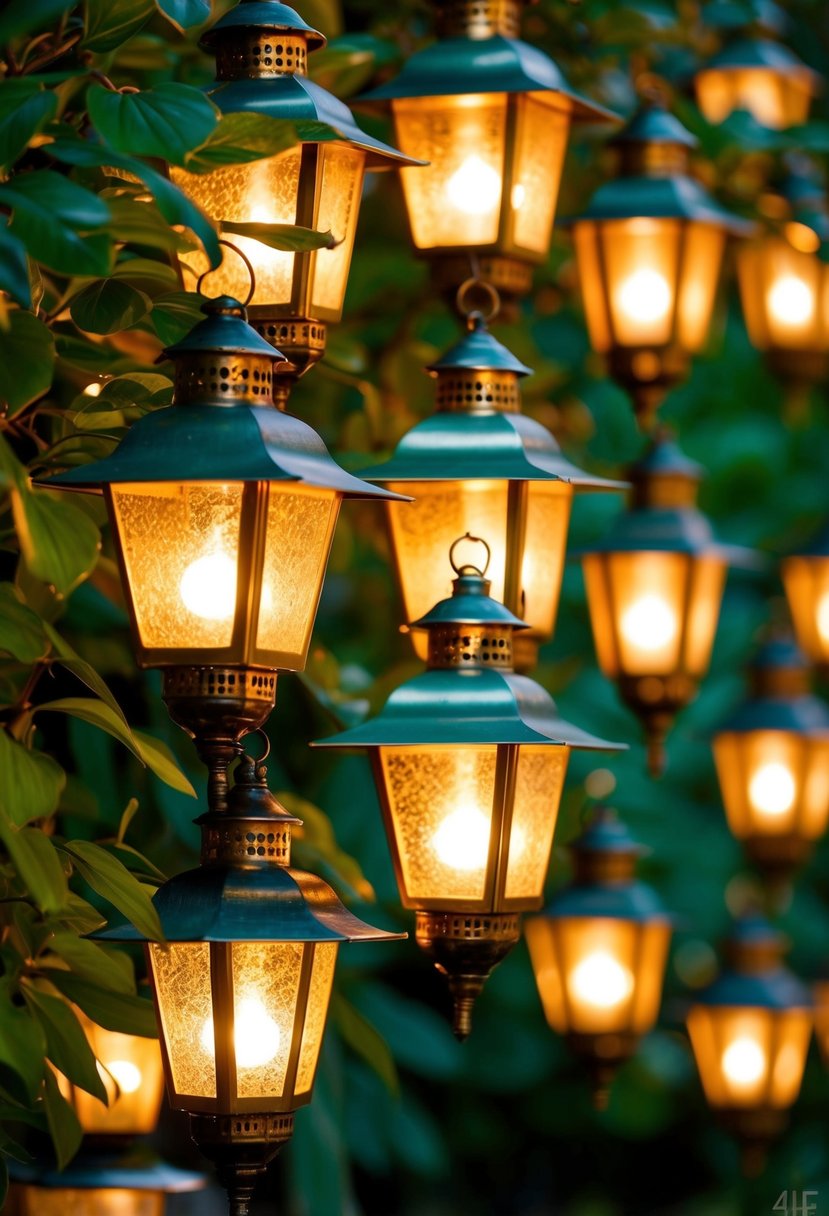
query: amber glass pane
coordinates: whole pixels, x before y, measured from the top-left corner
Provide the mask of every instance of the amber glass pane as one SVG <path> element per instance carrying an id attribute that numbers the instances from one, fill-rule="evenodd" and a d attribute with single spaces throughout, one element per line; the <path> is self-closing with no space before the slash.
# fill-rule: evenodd
<path id="1" fill-rule="evenodd" d="M 514 606 L 518 615 L 530 625 L 535 633 L 545 640 L 552 636 L 559 600 L 573 493 L 572 485 L 559 482 L 531 482 L 528 487 L 527 515 L 522 566 L 522 603 Z"/>
<path id="2" fill-rule="evenodd" d="M 231 642 L 235 617 L 238 550 L 243 485 L 236 483 L 182 483 L 115 484 L 112 489 L 115 517 L 141 643 L 146 648 L 198 649 L 227 647 Z"/>
<path id="3" fill-rule="evenodd" d="M 725 243 L 725 230 L 708 224 L 688 223 L 685 228 L 681 260 L 678 307 L 678 340 L 683 349 L 693 353 L 699 351 L 705 344 L 708 337 Z"/>
<path id="4" fill-rule="evenodd" d="M 815 254 L 796 249 L 783 236 L 769 236 L 744 248 L 738 256 L 738 276 L 742 305 L 752 343 L 760 350 L 768 348 L 819 351 L 829 349 L 829 299 L 827 295 L 829 280 L 827 268 Z"/>
<path id="5" fill-rule="evenodd" d="M 277 1097 L 282 1096 L 292 1044 L 303 953 L 309 947 L 293 942 L 235 942 L 232 947 L 234 1038 L 237 1080 L 237 1097 L 242 1098 Z M 207 1040 L 212 1042 L 212 1025 Z"/>
<path id="6" fill-rule="evenodd" d="M 657 346 L 669 343 L 673 337 L 675 305 L 680 266 L 679 260 L 682 230 L 681 221 L 665 218 L 638 218 L 602 221 L 600 234 L 608 294 L 608 304 L 615 346 Z"/>
<path id="7" fill-rule="evenodd" d="M 511 100 L 516 108 L 516 128 L 514 161 L 510 195 L 512 226 L 512 248 L 542 257 L 549 247 L 570 123 L 569 111 L 554 94 L 518 94 Z"/>
<path id="8" fill-rule="evenodd" d="M 829 814 L 829 740 L 809 739 L 793 732 L 756 731 L 743 733 L 725 732 L 714 738 L 714 754 L 723 798 L 730 827 L 735 836 L 796 834 L 806 839 L 816 839 L 824 832 Z"/>
<path id="9" fill-rule="evenodd" d="M 523 746 L 518 749 L 518 758 L 505 897 L 510 900 L 517 899 L 540 903 L 550 856 L 554 832 L 570 751 L 568 747 Z"/>
<path id="10" fill-rule="evenodd" d="M 275 157 L 245 165 L 232 165 L 204 175 L 194 175 L 173 166 L 170 170 L 172 180 L 210 217 L 218 222 L 296 223 L 300 172 L 301 148 L 295 147 Z M 228 233 L 228 239 L 249 258 L 255 268 L 256 288 L 251 303 L 255 306 L 278 304 L 287 305 L 291 299 L 296 254 L 271 249 L 248 237 Z M 223 259 L 220 269 L 212 274 L 209 282 L 211 294 L 227 294 L 241 300 L 246 300 L 250 286 L 250 275 L 245 265 L 233 250 L 222 249 Z M 193 276 L 186 276 L 185 285 L 192 290 L 197 276 L 209 269 L 209 261 L 202 250 L 179 255 L 182 263 L 193 271 Z"/>
<path id="11" fill-rule="evenodd" d="M 463 247 L 493 244 L 498 237 L 504 167 L 507 97 L 504 93 L 395 99 L 392 103 L 398 145 L 405 154 L 430 162 L 424 167 L 403 167 L 401 174 L 413 241 L 421 249 Z"/>
<path id="12" fill-rule="evenodd" d="M 639 925 L 639 942 L 636 972 L 636 985 L 632 1009 L 631 1030 L 638 1035 L 646 1034 L 656 1022 L 661 1002 L 664 977 L 671 935 L 671 926 L 667 919 Z"/>
<path id="13" fill-rule="evenodd" d="M 588 606 L 598 663 L 603 673 L 611 680 L 618 676 L 620 667 L 616 633 L 616 625 L 613 613 L 607 554 L 588 554 L 583 557 L 583 570 Z"/>
<path id="14" fill-rule="evenodd" d="M 782 563 L 782 574 L 789 606 L 796 630 L 798 643 L 812 661 L 824 665 L 829 659 L 829 558 L 813 557 L 790 557 Z"/>
<path id="15" fill-rule="evenodd" d="M 208 943 L 184 943 L 162 946 L 150 943 L 149 952 L 163 1037 L 162 1043 L 172 1075 L 175 1094 L 170 1096 L 173 1101 L 179 1096 L 216 1098 L 216 1076 L 212 1030 L 212 1001 L 210 947 Z"/>
<path id="16" fill-rule="evenodd" d="M 331 231 L 339 243 L 334 249 L 318 251 L 312 255 L 311 313 L 316 319 L 337 321 L 341 315 L 358 219 L 366 153 L 342 143 L 320 144 L 321 164 L 321 182 L 316 227 L 319 231 Z"/>
<path id="17" fill-rule="evenodd" d="M 829 980 L 824 979 L 816 982 L 813 989 L 814 1005 L 815 1031 L 824 1065 L 829 1067 Z"/>
<path id="18" fill-rule="evenodd" d="M 260 658 L 271 657 L 275 665 L 298 669 L 304 667 L 341 497 L 334 490 L 298 488 L 291 484 L 272 483 L 269 489 L 266 538 L 257 643 Z"/>
<path id="19" fill-rule="evenodd" d="M 748 1108 L 764 1105 L 781 1108 L 791 1105 L 799 1092 L 811 1028 L 811 1014 L 804 1009 L 776 1010 L 759 1008 L 695 1005 L 688 1014 L 688 1030 L 708 1101 L 715 1107 Z"/>
<path id="20" fill-rule="evenodd" d="M 295 1088 L 295 1094 L 306 1094 L 312 1087 L 324 1033 L 337 955 L 337 943 L 317 943 L 314 947 L 313 967 L 307 1003 Z"/>
<path id="21" fill-rule="evenodd" d="M 640 926 L 635 922 L 609 918 L 574 918 L 560 918 L 554 922 L 558 963 L 562 977 L 568 1032 L 580 1034 L 621 1033 L 629 1030 L 632 1024 L 638 968 L 637 946 Z"/>
<path id="22" fill-rule="evenodd" d="M 642 551 L 604 554 L 606 574 L 610 587 L 610 601 L 617 641 L 619 669 L 623 675 L 665 675 L 679 670 L 689 564 L 685 554 Z M 600 621 L 592 617 L 592 604 L 591 616 L 595 630 Z M 588 595 L 592 587 L 588 581 Z"/>
<path id="23" fill-rule="evenodd" d="M 608 312 L 607 287 L 603 266 L 600 258 L 599 225 L 590 221 L 580 221 L 573 226 L 573 233 L 581 291 L 590 340 L 593 348 L 601 353 L 607 352 L 613 344 L 610 320 Z"/>
<path id="24" fill-rule="evenodd" d="M 70 1085 L 63 1076 L 58 1077 L 61 1090 L 71 1101 L 85 1134 L 134 1135 L 147 1135 L 155 1129 L 163 1097 L 164 1082 L 160 1048 L 157 1040 L 113 1032 L 96 1025 L 80 1011 L 75 1009 L 98 1063 L 98 1070 L 107 1091 L 109 1103 L 105 1105 L 81 1089 Z"/>
<path id="25" fill-rule="evenodd" d="M 115 1188 L 40 1188 L 32 1186 L 19 1187 L 21 1199 L 21 1216 L 163 1216 L 165 1205 L 165 1196 L 162 1192 Z"/>
<path id="26" fill-rule="evenodd" d="M 485 746 L 380 747 L 380 755 L 384 780 L 402 872 L 404 903 L 415 904 L 420 900 L 479 900 L 484 897 L 491 836 L 497 747 Z"/>
<path id="27" fill-rule="evenodd" d="M 808 75 L 777 73 L 768 67 L 715 68 L 699 73 L 695 80 L 699 107 L 709 122 L 720 123 L 736 110 L 749 111 L 760 125 L 775 129 L 782 129 L 805 122 L 810 108 L 811 94 Z"/>
<path id="28" fill-rule="evenodd" d="M 684 669 L 691 675 L 699 678 L 707 672 L 715 638 L 727 570 L 726 563 L 722 559 L 707 557 L 694 560 L 691 569 L 692 583 L 683 650 Z"/>
<path id="29" fill-rule="evenodd" d="M 551 1028 L 561 1035 L 569 1031 L 569 1013 L 562 981 L 563 974 L 558 954 L 556 928 L 556 922 L 543 917 L 535 917 L 526 921 L 524 928 L 526 939 L 545 1016 Z"/>

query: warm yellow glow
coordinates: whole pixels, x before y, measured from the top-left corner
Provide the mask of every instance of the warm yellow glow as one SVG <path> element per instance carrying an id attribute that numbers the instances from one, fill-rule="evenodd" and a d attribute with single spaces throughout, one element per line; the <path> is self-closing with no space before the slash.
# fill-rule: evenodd
<path id="1" fill-rule="evenodd" d="M 232 617 L 236 602 L 236 564 L 224 553 L 213 553 L 197 558 L 185 568 L 180 581 L 180 595 L 188 610 L 202 619 L 223 621 Z"/>
<path id="2" fill-rule="evenodd" d="M 814 294 L 810 285 L 795 275 L 789 274 L 777 279 L 771 287 L 768 294 L 768 306 L 775 319 L 783 325 L 801 326 L 810 321 L 814 313 L 815 303 Z"/>
<path id="3" fill-rule="evenodd" d="M 785 224 L 785 235 L 790 244 L 799 251 L 809 254 L 817 252 L 821 244 L 821 239 L 817 232 L 809 226 L 800 222 L 793 221 Z"/>
<path id="4" fill-rule="evenodd" d="M 476 870 L 485 866 L 488 858 L 490 838 L 490 822 L 481 812 L 473 807 L 461 807 L 444 819 L 434 834 L 432 842 L 434 850 L 442 863 L 456 870 L 465 871 Z"/>
<path id="5" fill-rule="evenodd" d="M 778 762 L 768 762 L 754 772 L 749 785 L 749 797 L 755 809 L 760 813 L 773 816 L 785 814 L 793 805 L 797 791 L 796 783 L 790 770 L 785 764 Z"/>
<path id="6" fill-rule="evenodd" d="M 663 275 L 651 269 L 646 268 L 634 272 L 620 284 L 618 292 L 619 307 L 633 320 L 645 324 L 661 321 L 667 314 L 672 304 L 672 293 L 671 286 Z"/>
<path id="7" fill-rule="evenodd" d="M 142 1084 L 142 1074 L 139 1068 L 129 1060 L 114 1060 L 106 1064 L 106 1068 L 115 1081 L 122 1095 L 136 1093 Z"/>
<path id="8" fill-rule="evenodd" d="M 596 950 L 581 961 L 572 972 L 571 985 L 574 996 L 592 1006 L 604 1009 L 614 1008 L 629 998 L 633 988 L 633 978 L 629 970 L 623 966 L 610 954 L 603 950 Z"/>
<path id="9" fill-rule="evenodd" d="M 280 1028 L 268 1014 L 260 1001 L 252 996 L 240 1001 L 236 1008 L 234 1022 L 234 1040 L 237 1069 L 258 1068 L 273 1061 L 278 1054 L 281 1037 Z M 211 1018 L 204 1022 L 199 1040 L 204 1050 L 212 1054 L 214 1050 L 214 1037 L 213 1022 Z"/>
<path id="10" fill-rule="evenodd" d="M 101 382 L 97 381 L 92 381 L 83 390 L 84 394 L 93 397 L 97 397 L 100 395 L 103 386 Z"/>
<path id="11" fill-rule="evenodd" d="M 512 188 L 511 202 L 514 210 L 519 210 L 524 204 L 526 197 L 526 189 L 523 184 L 518 183 Z"/>
<path id="12" fill-rule="evenodd" d="M 459 169 L 455 171 L 447 181 L 447 195 L 452 205 L 467 215 L 478 216 L 485 215 L 498 205 L 501 192 L 501 179 L 497 171 L 476 155 L 471 155 L 464 160 Z"/>
<path id="13" fill-rule="evenodd" d="M 624 612 L 620 623 L 621 631 L 628 642 L 640 649 L 648 652 L 660 650 L 674 639 L 677 629 L 677 619 L 670 605 L 658 594 L 647 594 L 638 599 Z"/>
<path id="14" fill-rule="evenodd" d="M 823 642 L 829 643 L 829 592 L 826 592 L 820 599 L 817 605 L 816 612 L 817 629 Z"/>
<path id="15" fill-rule="evenodd" d="M 741 1036 L 730 1043 L 723 1053 L 722 1058 L 723 1071 L 730 1082 L 737 1087 L 749 1087 L 755 1085 L 763 1076 L 766 1066 L 765 1052 L 755 1040 L 747 1036 Z"/>

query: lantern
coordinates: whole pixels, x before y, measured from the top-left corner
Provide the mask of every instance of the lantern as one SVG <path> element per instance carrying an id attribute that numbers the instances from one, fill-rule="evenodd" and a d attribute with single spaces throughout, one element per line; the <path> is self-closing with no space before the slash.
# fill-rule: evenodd
<path id="1" fill-rule="evenodd" d="M 812 991 L 814 1005 L 815 1033 L 824 1067 L 829 1067 L 829 979 L 825 973 L 814 983 Z"/>
<path id="2" fill-rule="evenodd" d="M 416 941 L 447 977 L 454 1004 L 454 1031 L 460 1039 L 469 1035 L 473 1003 L 491 970 L 512 949 L 519 937 L 520 912 L 540 907 L 560 799 L 571 749 L 614 749 L 618 746 L 592 737 L 561 719 L 550 696 L 531 679 L 513 674 L 512 635 L 525 625 L 489 595 L 490 583 L 476 567 L 457 565 L 453 593 L 413 625 L 428 632 L 428 670 L 396 690 L 376 718 L 325 741 L 321 746 L 369 748 L 402 904 L 416 910 Z"/>
<path id="3" fill-rule="evenodd" d="M 787 597 L 799 644 L 810 660 L 824 673 L 829 669 L 829 526 L 826 526 L 812 544 L 797 554 L 784 559 L 781 570 Z"/>
<path id="4" fill-rule="evenodd" d="M 398 77 L 366 94 L 361 102 L 391 111 L 397 143 L 407 155 L 429 163 L 425 169 L 400 170 L 412 241 L 417 252 L 431 261 L 438 284 L 453 291 L 469 276 L 470 256 L 476 256 L 479 274 L 507 298 L 525 295 L 531 288 L 533 266 L 544 262 L 548 254 L 561 173 L 571 122 L 611 120 L 614 116 L 571 91 L 554 62 L 538 49 L 518 40 L 521 0 L 506 0 L 490 5 L 463 3 L 443 7 L 445 37 L 410 58 Z"/>
<path id="5" fill-rule="evenodd" d="M 494 596 L 530 625 L 515 638 L 514 657 L 519 671 L 533 668 L 539 645 L 552 636 L 558 604 L 572 499 L 575 491 L 620 489 L 623 485 L 586 474 L 565 460 L 551 432 L 521 413 L 520 379 L 530 371 L 490 335 L 480 317 L 473 314 L 468 335 L 428 369 L 436 381 L 436 414 L 413 427 L 386 463 L 361 474 L 415 500 L 400 510 L 389 508 L 387 518 L 406 621 L 419 618 L 451 591 L 452 569 L 447 556 L 453 539 L 466 533 L 486 537 L 491 550 L 489 574 Z M 426 658 L 427 638 L 416 631 L 412 636 L 419 657 Z"/>
<path id="6" fill-rule="evenodd" d="M 701 468 L 683 456 L 675 444 L 662 434 L 657 436 L 645 457 L 631 469 L 632 500 L 628 509 L 618 517 L 596 547 L 582 555 L 588 604 L 599 666 L 606 676 L 618 684 L 620 695 L 645 726 L 650 771 L 656 776 L 664 768 L 664 740 L 676 714 L 694 698 L 698 685 L 708 668 L 728 564 L 753 564 L 750 552 L 717 543 L 707 520 L 695 506 Z"/>
<path id="7" fill-rule="evenodd" d="M 752 916 L 737 922 L 727 946 L 728 965 L 710 987 L 696 995 L 687 1017 L 688 1030 L 706 1098 L 727 1126 L 742 1140 L 749 1154 L 746 1164 L 751 1172 L 760 1164 L 765 1146 L 785 1127 L 787 1110 L 797 1101 L 812 1029 L 811 995 L 784 965 L 785 940 L 761 918 Z"/>
<path id="8" fill-rule="evenodd" d="M 340 501 L 347 496 L 389 498 L 388 492 L 362 483 L 337 466 L 314 429 L 273 407 L 273 365 L 282 357 L 247 325 L 244 307 L 227 296 L 203 303 L 206 317 L 186 338 L 165 352 L 175 367 L 174 405 L 145 414 L 108 457 L 49 478 L 48 487 L 104 492 L 115 539 L 139 665 L 164 668 L 163 696 L 174 719 L 195 737 L 203 758 L 221 777 L 241 735 L 262 725 L 274 704 L 277 669 L 299 670 L 304 667 Z"/>
<path id="9" fill-rule="evenodd" d="M 231 1216 L 245 1216 L 257 1179 L 292 1133 L 295 1110 L 310 1101 L 325 1024 L 339 943 L 403 937 L 372 928 L 347 912 L 329 886 L 316 876 L 290 869 L 291 831 L 300 822 L 288 814 L 268 791 L 265 769 L 243 756 L 223 807 L 211 799 L 209 812 L 199 820 L 202 830 L 201 866 L 164 883 L 153 898 L 167 942 L 147 942 L 147 954 L 159 1027 L 169 1100 L 174 1108 L 189 1111 L 193 1139 L 218 1169 L 220 1178 L 231 1194 Z M 135 928 L 104 929 L 97 937 L 123 941 L 147 940 Z"/>
<path id="10" fill-rule="evenodd" d="M 599 806 L 589 826 L 570 846 L 574 868 L 573 882 L 558 892 L 540 915 L 529 919 L 526 928 L 527 941 L 546 1018 L 553 1030 L 565 1037 L 573 1052 L 587 1060 L 593 1077 L 595 1105 L 601 1110 L 607 1106 L 610 1083 L 617 1067 L 635 1052 L 640 1037 L 651 1030 L 657 1019 L 672 924 L 653 890 L 634 878 L 639 848 L 611 810 Z"/>
<path id="11" fill-rule="evenodd" d="M 691 356 L 700 351 L 707 340 L 727 232 L 747 232 L 751 227 L 724 210 L 690 174 L 690 153 L 698 141 L 655 101 L 643 105 L 623 131 L 610 142 L 618 154 L 618 175 L 595 192 L 586 209 L 573 223 L 573 235 L 589 335 L 593 347 L 605 356 L 610 375 L 630 393 L 640 422 L 648 427 L 666 391 L 686 377 Z"/>
<path id="12" fill-rule="evenodd" d="M 791 640 L 783 636 L 768 641 L 760 650 L 752 666 L 750 696 L 714 736 L 713 747 L 718 776 L 730 831 L 741 841 L 750 859 L 771 878 L 784 878 L 807 858 L 816 840 L 825 832 L 829 815 L 829 713 L 820 700 L 809 693 L 809 670 L 804 658 Z"/>
<path id="13" fill-rule="evenodd" d="M 106 1105 L 59 1074 L 58 1080 L 62 1095 L 72 1104 L 85 1135 L 132 1136 L 150 1134 L 155 1128 L 159 1115 L 163 1093 L 163 1073 L 158 1040 L 115 1032 L 96 1025 L 82 1011 L 74 1009 L 98 1063 L 98 1070 L 109 1098 Z"/>
<path id="14" fill-rule="evenodd" d="M 199 45 L 216 56 L 216 80 L 208 95 L 223 114 L 257 114 L 297 124 L 301 142 L 281 154 L 246 164 L 236 164 L 200 174 L 171 166 L 170 176 L 203 211 L 233 234 L 232 243 L 253 263 L 256 279 L 250 315 L 257 332 L 288 357 L 278 370 L 277 394 L 286 396 L 292 381 L 323 356 L 328 323 L 341 317 L 360 205 L 364 173 L 412 161 L 358 128 L 348 107 L 307 77 L 307 55 L 325 44 L 324 36 L 309 26 L 292 8 L 275 0 L 241 0 L 203 35 Z M 334 248 L 296 253 L 268 248 L 246 229 L 247 225 L 295 224 L 321 231 L 331 231 L 338 243 Z M 243 299 L 249 283 L 246 263 L 232 249 L 226 253 L 214 281 L 222 293 Z M 181 254 L 180 261 L 198 277 L 210 267 L 203 251 Z"/>
<path id="15" fill-rule="evenodd" d="M 167 1196 L 202 1189 L 206 1183 L 205 1177 L 177 1169 L 140 1156 L 121 1160 L 82 1151 L 81 1155 L 62 1171 L 51 1169 L 34 1171 L 15 1164 L 9 1172 L 13 1181 L 10 1193 L 16 1216 L 164 1216 Z"/>

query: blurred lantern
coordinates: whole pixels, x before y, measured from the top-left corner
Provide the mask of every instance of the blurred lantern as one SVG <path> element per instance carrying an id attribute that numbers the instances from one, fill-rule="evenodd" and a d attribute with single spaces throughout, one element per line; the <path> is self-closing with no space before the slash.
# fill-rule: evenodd
<path id="1" fill-rule="evenodd" d="M 109 1100 L 106 1105 L 59 1074 L 58 1080 L 61 1093 L 72 1105 L 85 1135 L 128 1136 L 148 1135 L 154 1130 L 159 1116 L 163 1093 L 163 1070 L 158 1040 L 111 1031 L 95 1024 L 80 1010 L 74 1009 L 98 1063 L 98 1070 Z"/>
<path id="2" fill-rule="evenodd" d="M 321 358 L 325 348 L 327 323 L 341 317 L 360 205 L 364 172 L 412 161 L 358 128 L 347 106 L 307 77 L 307 55 L 325 44 L 324 36 L 309 26 L 292 8 L 275 0 L 241 0 L 201 37 L 200 45 L 216 56 L 216 80 L 208 95 L 223 114 L 255 114 L 296 124 L 301 143 L 275 156 L 199 174 L 171 166 L 171 178 L 215 221 L 254 265 L 256 278 L 250 317 L 259 333 L 288 357 L 277 371 L 277 396 L 288 392 L 291 382 Z M 334 234 L 336 247 L 298 252 L 271 247 L 256 238 L 256 226 L 297 225 Z M 231 249 L 225 256 L 215 280 L 221 293 L 243 298 L 249 284 L 244 261 Z M 181 262 L 199 276 L 210 267 L 206 255 L 200 251 L 180 255 Z"/>
<path id="3" fill-rule="evenodd" d="M 787 383 L 808 385 L 829 376 L 829 214 L 826 207 L 825 184 L 812 166 L 799 157 L 781 185 L 780 192 L 767 192 L 759 203 L 770 219 L 765 231 L 740 249 L 737 262 L 738 278 L 743 311 L 752 345 L 763 352 L 770 369 Z"/>
<path id="4" fill-rule="evenodd" d="M 417 251 L 431 260 L 437 284 L 453 292 L 470 273 L 470 255 L 476 258 L 477 272 L 507 298 L 524 296 L 531 288 L 533 266 L 544 262 L 548 254 L 561 174 L 571 122 L 613 120 L 613 115 L 571 91 L 555 63 L 540 50 L 519 40 L 522 0 L 502 0 L 492 4 L 462 2 L 439 6 L 443 19 L 442 39 L 411 57 L 398 77 L 366 94 L 362 102 L 391 109 L 397 141 L 405 154 L 429 163 L 426 169 L 402 168 L 401 175 L 412 240 Z"/>
<path id="5" fill-rule="evenodd" d="M 489 596 L 490 584 L 481 571 L 467 564 L 457 569 L 452 595 L 413 625 L 428 632 L 428 670 L 395 691 L 376 718 L 321 743 L 329 747 L 369 748 L 402 903 L 417 910 L 416 941 L 447 977 L 454 1004 L 454 1031 L 460 1039 L 469 1035 L 473 1004 L 492 968 L 505 957 L 520 937 L 520 912 L 540 907 L 570 749 L 615 749 L 619 746 L 594 738 L 561 719 L 548 693 L 527 677 L 513 674 L 512 635 L 525 624 Z"/>
<path id="6" fill-rule="evenodd" d="M 815 1033 L 824 1067 L 829 1068 L 829 976 L 824 972 L 823 976 L 814 983 L 812 991 L 814 1005 Z"/>
<path id="7" fill-rule="evenodd" d="M 825 832 L 829 815 L 829 713 L 820 700 L 810 694 L 808 665 L 791 639 L 781 635 L 763 644 L 751 667 L 750 696 L 714 736 L 713 747 L 720 786 L 730 830 L 742 843 L 749 858 L 772 879 L 785 878 L 807 858 L 816 840 Z"/>
<path id="8" fill-rule="evenodd" d="M 139 664 L 164 668 L 163 696 L 174 719 L 193 737 L 219 785 L 241 735 L 263 724 L 274 704 L 277 669 L 299 670 L 304 667 L 340 501 L 346 497 L 389 498 L 388 492 L 359 481 L 337 466 L 312 427 L 274 408 L 272 367 L 282 357 L 246 324 L 244 308 L 234 299 L 222 297 L 203 304 L 206 317 L 185 339 L 164 352 L 175 364 L 174 405 L 143 415 L 108 457 L 67 471 L 43 483 L 54 488 L 104 492 L 115 538 Z"/>
<path id="9" fill-rule="evenodd" d="M 598 189 L 582 214 L 573 223 L 573 234 L 589 334 L 592 346 L 606 357 L 609 374 L 630 393 L 641 425 L 648 426 L 667 391 L 687 376 L 691 356 L 700 351 L 707 340 L 727 233 L 749 231 L 751 227 L 722 208 L 690 174 L 690 152 L 698 141 L 657 102 L 645 103 L 611 144 L 618 152 L 618 176 Z"/>
<path id="10" fill-rule="evenodd" d="M 708 668 L 728 564 L 754 564 L 749 551 L 717 543 L 708 522 L 696 506 L 697 489 L 702 473 L 700 466 L 687 459 L 667 436 L 659 433 L 644 458 L 629 471 L 633 487 L 630 507 L 618 516 L 596 547 L 583 554 L 584 577 L 598 662 L 604 674 L 618 684 L 621 697 L 639 717 L 646 729 L 649 770 L 657 776 L 664 768 L 664 740 L 676 714 L 695 697 L 698 685 Z"/>
<path id="11" fill-rule="evenodd" d="M 545 1014 L 552 1029 L 565 1036 L 572 1049 L 588 1061 L 593 1080 L 595 1105 L 601 1110 L 607 1105 L 609 1086 L 617 1067 L 635 1053 L 639 1039 L 654 1027 L 658 1014 L 672 924 L 652 889 L 635 879 L 636 859 L 641 851 L 611 810 L 599 806 L 591 823 L 570 847 L 574 866 L 574 880 L 556 895 L 542 913 L 526 922 L 527 941 Z"/>
<path id="12" fill-rule="evenodd" d="M 63 1170 L 26 1168 L 14 1165 L 10 1171 L 12 1182 L 10 1194 L 15 1216 L 164 1216 L 167 1196 L 202 1189 L 207 1180 L 200 1175 L 179 1170 L 142 1155 L 115 1157 L 83 1151 Z"/>
<path id="13" fill-rule="evenodd" d="M 727 966 L 711 986 L 695 996 L 687 1018 L 688 1030 L 707 1101 L 744 1145 L 746 1172 L 757 1172 L 762 1165 L 766 1145 L 785 1128 L 786 1115 L 799 1093 L 813 1022 L 810 993 L 781 961 L 786 949 L 785 939 L 760 917 L 747 917 L 736 923 L 727 947 Z"/>
<path id="14" fill-rule="evenodd" d="M 521 413 L 520 379 L 530 371 L 489 334 L 479 314 L 471 314 L 469 334 L 428 369 L 436 381 L 436 414 L 418 424 L 402 439 L 389 461 L 361 474 L 415 500 L 398 510 L 388 505 L 389 528 L 406 621 L 415 620 L 451 591 L 452 571 L 448 557 L 451 541 L 465 533 L 486 537 L 492 552 L 489 573 L 494 596 L 530 625 L 515 638 L 514 664 L 519 671 L 533 668 L 539 645 L 552 636 L 559 599 L 573 491 L 617 489 L 624 485 L 587 474 L 566 461 L 550 431 Z M 417 631 L 412 635 L 419 657 L 426 658 L 427 638 Z"/>
<path id="15" fill-rule="evenodd" d="M 782 574 L 790 610 L 793 619 L 798 642 L 811 661 L 825 674 L 829 671 L 829 525 L 827 525 L 811 545 L 800 552 L 783 559 Z"/>
<path id="16" fill-rule="evenodd" d="M 310 1102 L 340 942 L 392 939 L 396 936 L 370 927 L 345 909 L 329 886 L 316 876 L 290 869 L 291 830 L 299 824 L 268 791 L 264 770 L 243 756 L 224 807 L 211 801 L 209 812 L 201 817 L 202 841 L 201 866 L 164 883 L 153 898 L 167 943 L 146 942 L 171 1105 L 189 1112 L 193 1139 L 215 1166 L 231 1197 L 231 1216 L 246 1216 L 256 1182 L 293 1130 L 294 1110 Z M 124 941 L 147 940 L 135 928 L 102 930 L 96 937 Z"/>

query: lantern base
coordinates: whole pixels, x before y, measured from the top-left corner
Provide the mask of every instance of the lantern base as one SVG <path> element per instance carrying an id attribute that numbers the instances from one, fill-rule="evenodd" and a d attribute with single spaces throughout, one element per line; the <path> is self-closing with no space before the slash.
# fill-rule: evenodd
<path id="1" fill-rule="evenodd" d="M 612 378 L 629 393 L 632 399 L 635 414 L 641 430 L 650 432 L 655 426 L 657 412 L 669 390 L 686 379 L 689 367 L 689 358 L 685 352 L 675 347 L 659 348 L 619 348 L 611 351 L 607 357 L 608 370 Z"/>
<path id="2" fill-rule="evenodd" d="M 666 767 L 665 740 L 677 714 L 694 699 L 697 691 L 697 682 L 682 672 L 665 677 L 653 675 L 620 677 L 618 683 L 621 698 L 642 722 L 646 736 L 648 770 L 652 777 L 663 776 Z"/>
<path id="3" fill-rule="evenodd" d="M 417 911 L 416 920 L 416 940 L 418 945 L 432 960 L 439 971 L 447 977 L 449 990 L 454 1002 L 453 1029 L 456 1039 L 465 1040 L 471 1031 L 472 1012 L 475 1002 L 492 970 L 506 957 L 520 938 L 520 916 L 516 913 L 490 914 Z"/>
<path id="4" fill-rule="evenodd" d="M 219 1181 L 228 1192 L 231 1216 L 249 1216 L 250 1204 L 258 1181 L 265 1173 L 269 1164 L 292 1135 L 294 1127 L 294 1113 L 214 1116 L 190 1113 L 191 1136 L 200 1151 L 215 1167 Z"/>
<path id="5" fill-rule="evenodd" d="M 619 1067 L 635 1054 L 639 1039 L 635 1034 L 569 1034 L 566 1038 L 567 1045 L 573 1053 L 586 1061 L 589 1069 L 593 1102 L 594 1108 L 599 1111 L 606 1110 L 609 1103 L 610 1087 Z"/>
<path id="6" fill-rule="evenodd" d="M 740 1142 L 743 1175 L 750 1178 L 759 1176 L 764 1170 L 769 1147 L 784 1131 L 789 1120 L 786 1111 L 765 1107 L 751 1109 L 725 1108 L 717 1112 L 721 1123 Z"/>
<path id="7" fill-rule="evenodd" d="M 769 897 L 777 904 L 785 904 L 791 885 L 792 876 L 807 860 L 812 853 L 814 842 L 794 835 L 779 836 L 775 835 L 755 835 L 744 838 L 741 842 L 747 857 L 761 874 L 768 888 Z"/>
<path id="8" fill-rule="evenodd" d="M 499 317 L 503 320 L 513 320 L 517 315 L 517 302 L 532 291 L 533 279 L 533 265 L 517 258 L 498 254 L 492 255 L 476 255 L 474 249 L 467 253 L 425 253 L 430 261 L 433 284 L 451 306 L 455 307 L 458 289 L 466 281 L 473 278 L 495 289 L 500 299 Z"/>
<path id="9" fill-rule="evenodd" d="M 793 387 L 807 388 L 828 378 L 829 374 L 829 352 L 824 351 L 770 349 L 766 353 L 766 361 L 769 368 L 776 377 Z"/>
<path id="10" fill-rule="evenodd" d="M 282 353 L 287 361 L 274 365 L 273 399 L 278 408 L 284 409 L 290 392 L 297 380 L 315 365 L 325 354 L 327 335 L 327 323 L 305 317 L 275 317 L 265 309 L 253 308 L 249 310 L 250 323 L 260 336 Z"/>

